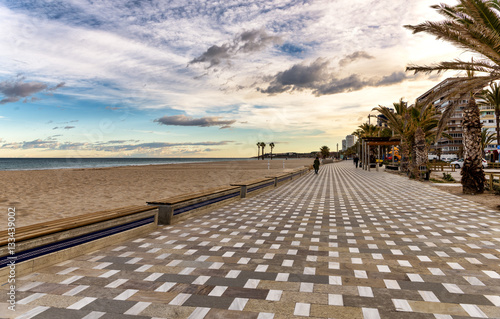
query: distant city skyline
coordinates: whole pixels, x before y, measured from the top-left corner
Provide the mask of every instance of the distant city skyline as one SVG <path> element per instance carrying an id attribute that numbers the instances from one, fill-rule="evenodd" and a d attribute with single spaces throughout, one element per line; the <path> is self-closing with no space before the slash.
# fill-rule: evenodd
<path id="1" fill-rule="evenodd" d="M 402 97 L 411 101 L 447 77 L 459 75 L 451 72 L 441 75 L 414 75 L 403 71 L 408 64 L 428 64 L 465 56 L 464 52 L 424 34 L 412 35 L 403 25 L 442 19 L 430 6 L 440 2 L 426 0 L 409 2 L 392 0 L 372 1 L 242 1 L 220 2 L 108 1 L 92 2 L 84 0 L 65 1 L 0 1 L 0 63 L 0 157 L 249 157 L 256 156 L 256 142 L 275 143 L 274 153 L 309 152 L 324 145 L 333 150 L 366 119 L 376 105 L 391 105 Z"/>

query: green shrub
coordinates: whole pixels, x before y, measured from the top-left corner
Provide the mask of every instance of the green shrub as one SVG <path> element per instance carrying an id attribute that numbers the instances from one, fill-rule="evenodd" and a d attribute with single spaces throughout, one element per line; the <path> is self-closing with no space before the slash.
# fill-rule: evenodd
<path id="1" fill-rule="evenodd" d="M 495 184 L 493 184 L 493 190 L 495 195 L 499 195 L 500 197 L 500 186 L 499 186 Z"/>
<path id="2" fill-rule="evenodd" d="M 454 182 L 455 180 L 450 173 L 443 173 L 443 180 L 451 182 Z"/>

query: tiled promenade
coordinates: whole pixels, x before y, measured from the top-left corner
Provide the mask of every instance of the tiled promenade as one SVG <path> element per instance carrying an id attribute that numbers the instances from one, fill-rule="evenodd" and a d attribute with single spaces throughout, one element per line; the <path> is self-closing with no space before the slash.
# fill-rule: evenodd
<path id="1" fill-rule="evenodd" d="M 18 280 L 16 315 L 20 318 L 83 318 L 87 319 L 130 318 L 260 318 L 366 318 L 436 318 L 440 319 L 481 318 L 500 318 L 500 213 L 438 190 L 431 186 L 387 173 L 355 169 L 350 161 L 322 166 L 319 176 L 311 173 L 300 179 L 258 196 L 237 202 L 204 216 L 169 227 L 164 227 L 146 237 L 126 242 L 52 266 Z M 3 303 L 1 317 L 12 316 Z"/>

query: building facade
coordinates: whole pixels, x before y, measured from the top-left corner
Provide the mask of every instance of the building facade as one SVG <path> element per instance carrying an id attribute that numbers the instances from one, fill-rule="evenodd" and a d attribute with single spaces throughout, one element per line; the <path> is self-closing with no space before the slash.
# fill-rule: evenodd
<path id="1" fill-rule="evenodd" d="M 495 111 L 493 106 L 482 106 L 481 105 L 480 110 L 481 121 L 483 128 L 486 128 L 489 132 L 496 133 L 496 128 Z M 485 149 L 486 154 L 491 154 L 497 150 L 497 148 L 496 139 L 493 143 L 487 145 Z"/>
<path id="2" fill-rule="evenodd" d="M 347 135 L 345 139 L 346 141 L 346 149 L 347 149 L 355 145 L 355 136 L 353 135 Z"/>

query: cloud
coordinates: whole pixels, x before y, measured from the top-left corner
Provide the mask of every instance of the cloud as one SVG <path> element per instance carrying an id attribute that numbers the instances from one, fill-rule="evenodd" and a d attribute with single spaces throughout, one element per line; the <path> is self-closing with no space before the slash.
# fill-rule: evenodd
<path id="1" fill-rule="evenodd" d="M 345 56 L 344 58 L 339 61 L 339 65 L 342 67 L 361 59 L 374 59 L 374 57 L 364 51 L 357 51 L 353 53 Z"/>
<path id="2" fill-rule="evenodd" d="M 220 117 L 210 117 L 194 118 L 183 115 L 177 115 L 173 116 L 165 116 L 160 118 L 153 121 L 163 125 L 186 126 L 197 126 L 202 127 L 219 126 L 223 126 L 220 128 L 228 128 L 237 121 L 235 120 L 221 120 Z"/>
<path id="3" fill-rule="evenodd" d="M 72 142 L 67 142 L 61 143 L 52 137 L 59 135 L 55 135 L 44 140 L 42 139 L 38 139 L 31 141 L 26 141 L 14 143 L 6 143 L 0 146 L 0 149 L 34 149 L 59 150 L 78 150 L 82 151 L 86 150 L 93 151 L 116 152 L 131 151 L 143 151 L 168 148 L 192 146 L 218 146 L 225 145 L 235 142 L 233 141 L 225 141 L 215 142 L 211 141 L 199 142 L 182 142 L 178 143 L 156 142 L 133 144 L 122 144 L 126 141 L 118 140 L 112 140 L 105 142 L 88 143 Z"/>
<path id="4" fill-rule="evenodd" d="M 59 129 L 63 129 L 67 130 L 75 128 L 75 126 L 65 126 L 63 127 L 53 127 L 52 131 L 53 130 Z"/>
<path id="5" fill-rule="evenodd" d="M 319 58 L 309 65 L 297 64 L 286 70 L 278 73 L 272 77 L 267 89 L 257 88 L 259 92 L 271 95 L 287 92 L 310 90 L 315 96 L 328 95 L 348 92 L 357 91 L 369 86 L 374 87 L 390 85 L 402 82 L 407 78 L 404 72 L 395 72 L 387 76 L 380 78 L 372 78 L 364 79 L 355 73 L 339 79 L 334 73 L 329 70 L 329 61 L 323 58 Z"/>
<path id="6" fill-rule="evenodd" d="M 221 64 L 225 60 L 227 61 L 239 53 L 249 53 L 261 51 L 267 47 L 281 42 L 281 38 L 277 36 L 268 35 L 264 29 L 254 29 L 256 30 L 245 31 L 235 36 L 232 42 L 223 43 L 221 46 L 213 45 L 198 57 L 190 61 L 189 64 L 201 63 L 208 62 L 209 64 L 208 68 Z"/>
<path id="7" fill-rule="evenodd" d="M 23 102 L 28 102 L 28 96 L 32 102 L 40 99 L 38 98 L 29 96 L 45 91 L 54 91 L 58 88 L 64 86 L 64 82 L 57 85 L 55 87 L 49 88 L 46 83 L 38 82 L 24 82 L 24 77 L 20 77 L 15 80 L 6 80 L 0 83 L 0 93 L 4 95 L 4 99 L 0 100 L 0 104 L 10 103 L 19 101 L 21 98 L 25 98 Z"/>

